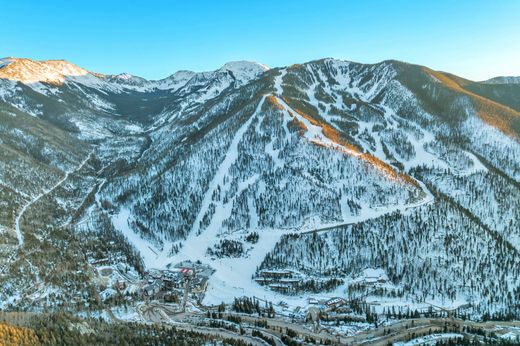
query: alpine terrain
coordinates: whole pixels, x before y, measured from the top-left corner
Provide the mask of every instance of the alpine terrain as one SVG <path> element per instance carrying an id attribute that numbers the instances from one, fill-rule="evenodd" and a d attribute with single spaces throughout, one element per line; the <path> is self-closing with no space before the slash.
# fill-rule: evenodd
<path id="1" fill-rule="evenodd" d="M 162 80 L 147 80 L 130 74 L 106 75 L 89 71 L 62 60 L 37 61 L 20 58 L 5 58 L 0 60 L 0 310 L 36 313 L 66 312 L 78 317 L 100 317 L 110 324 L 126 321 L 176 325 L 179 331 L 209 334 L 238 344 L 353 343 L 369 340 L 385 343 L 412 340 L 406 320 L 411 320 L 417 342 L 449 336 L 456 338 L 481 327 L 479 337 L 518 335 L 518 325 L 504 323 L 499 331 L 490 321 L 520 320 L 520 77 L 497 77 L 480 83 L 425 67 L 391 60 L 369 65 L 328 58 L 276 69 L 248 61 L 231 62 L 211 72 L 180 71 Z"/>

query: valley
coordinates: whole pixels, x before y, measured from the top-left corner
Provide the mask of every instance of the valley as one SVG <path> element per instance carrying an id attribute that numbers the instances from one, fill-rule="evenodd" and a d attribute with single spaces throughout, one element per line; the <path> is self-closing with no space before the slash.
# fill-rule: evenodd
<path id="1" fill-rule="evenodd" d="M 326 59 L 274 69 L 252 62 L 233 62 L 211 72 L 180 71 L 162 80 L 150 81 L 128 74 L 112 76 L 90 72 L 67 62 L 6 58 L 0 66 L 0 153 L 0 309 L 4 311 L 65 312 L 85 318 L 100 318 L 109 323 L 151 323 L 254 344 L 324 343 L 341 344 L 404 344 L 418 338 L 466 338 L 497 341 L 519 339 L 520 251 L 520 114 L 507 97 L 488 99 L 482 91 L 512 80 L 464 83 L 448 74 L 393 60 L 372 64 Z"/>

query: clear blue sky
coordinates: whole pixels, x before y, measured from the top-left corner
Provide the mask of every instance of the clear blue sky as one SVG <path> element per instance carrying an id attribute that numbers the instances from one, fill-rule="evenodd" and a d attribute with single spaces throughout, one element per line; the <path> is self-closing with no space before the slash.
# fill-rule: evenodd
<path id="1" fill-rule="evenodd" d="M 255 60 L 271 66 L 282 66 L 327 57 L 370 63 L 388 59 L 397 59 L 451 72 L 467 78 L 479 80 L 498 75 L 520 75 L 520 0 L 483 1 L 479 0 L 350 1 L 346 0 L 330 1 L 279 0 L 207 1 L 131 1 L 89 0 L 85 1 L 65 0 L 60 1 L 0 0 L 0 56 L 13 56 L 37 59 L 65 59 L 90 70 L 105 73 L 127 72 L 149 78 L 161 78 L 183 68 L 196 71 L 216 69 L 230 60 Z"/>

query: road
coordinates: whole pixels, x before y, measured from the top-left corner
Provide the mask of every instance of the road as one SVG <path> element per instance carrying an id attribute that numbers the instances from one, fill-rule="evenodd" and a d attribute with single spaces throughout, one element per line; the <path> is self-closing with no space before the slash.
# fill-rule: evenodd
<path id="1" fill-rule="evenodd" d="M 425 194 L 423 198 L 415 202 L 403 205 L 396 205 L 388 206 L 379 211 L 373 210 L 373 215 L 366 216 L 354 221 L 326 225 L 307 231 L 296 232 L 299 234 L 319 233 L 333 230 L 339 227 L 349 226 L 358 223 L 372 219 L 397 211 L 404 211 L 432 203 L 434 201 L 434 197 L 424 183 L 411 177 Z M 322 138 L 319 142 L 327 147 L 330 147 L 345 153 L 348 155 L 356 157 L 362 156 L 361 152 L 354 151 L 341 144 L 329 139 L 323 132 L 323 129 L 319 126 L 315 126 L 309 123 L 305 118 L 300 116 L 298 112 L 292 109 L 286 102 L 276 95 L 271 94 L 267 96 L 275 97 L 278 103 L 287 111 L 292 114 L 305 124 L 306 127 L 312 127 L 319 128 Z M 283 74 L 276 77 L 275 87 L 280 96 L 281 88 L 281 78 Z M 312 143 L 316 141 L 313 139 L 309 138 Z"/>
<path id="2" fill-rule="evenodd" d="M 73 170 L 65 172 L 65 176 L 49 189 L 45 190 L 40 194 L 35 197 L 23 206 L 18 214 L 15 219 L 15 230 L 17 235 L 19 247 L 22 247 L 24 243 L 24 239 L 23 232 L 20 225 L 21 220 L 24 214 L 28 209 L 30 207 L 42 198 L 49 194 L 64 183 L 72 173 L 74 173 L 82 169 L 83 167 L 93 155 L 93 151 L 91 151 L 83 161 L 76 167 Z"/>
<path id="3" fill-rule="evenodd" d="M 338 335 L 324 329 L 317 332 L 312 331 L 310 326 L 306 327 L 303 321 L 299 320 L 292 322 L 282 317 L 268 318 L 233 312 L 224 312 L 223 319 L 236 316 L 240 318 L 247 335 L 251 334 L 252 330 L 257 330 L 273 338 L 278 346 L 283 344 L 279 338 L 285 334 L 286 328 L 292 329 L 302 338 L 308 337 L 329 342 L 333 344 L 352 345 L 384 345 L 405 340 L 414 332 L 417 336 L 432 333 L 442 333 L 446 326 L 460 333 L 464 327 L 480 328 L 491 331 L 498 326 L 511 330 L 520 328 L 520 322 L 476 322 L 450 318 L 422 318 L 401 320 L 391 324 L 368 330 L 350 336 Z M 140 308 L 140 315 L 147 321 L 169 325 L 180 326 L 189 330 L 212 333 L 223 336 L 221 329 L 195 326 L 196 321 L 205 317 L 204 312 L 188 312 L 180 314 L 173 308 L 161 303 L 154 302 Z M 241 336 L 239 334 L 225 330 L 225 335 Z M 267 328 L 257 327 L 258 322 L 267 323 Z"/>
<path id="4" fill-rule="evenodd" d="M 194 314 L 192 315 L 188 313 L 180 314 L 172 308 L 166 305 L 152 302 L 153 303 L 139 305 L 137 308 L 138 313 L 147 321 L 169 327 L 173 327 L 180 330 L 195 332 L 216 336 L 222 338 L 229 338 L 246 342 L 256 346 L 266 346 L 265 342 L 250 335 L 252 330 L 253 329 L 246 330 L 246 334 L 241 335 L 232 331 L 221 328 L 214 328 L 186 323 L 179 321 L 189 316 L 204 317 L 200 314 Z"/>
<path id="5" fill-rule="evenodd" d="M 418 201 L 400 206 L 390 207 L 373 217 L 365 218 L 366 219 L 351 222 L 332 224 L 334 225 L 328 225 L 311 230 L 307 231 L 297 232 L 299 234 L 306 234 L 328 232 L 326 231 L 334 230 L 340 227 L 350 226 L 359 223 L 365 222 L 370 219 L 385 215 L 395 211 L 404 211 L 416 208 L 432 203 L 434 199 L 433 195 L 424 184 L 420 181 L 416 180 L 419 185 L 425 194 L 425 197 Z"/>

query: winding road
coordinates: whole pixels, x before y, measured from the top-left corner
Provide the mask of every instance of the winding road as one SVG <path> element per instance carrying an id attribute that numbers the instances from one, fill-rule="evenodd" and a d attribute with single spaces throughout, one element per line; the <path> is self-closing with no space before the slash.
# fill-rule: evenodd
<path id="1" fill-rule="evenodd" d="M 233 317 L 240 318 L 242 327 L 247 333 L 243 335 L 220 328 L 215 328 L 194 325 L 197 319 L 205 318 L 204 312 L 190 312 L 178 314 L 159 303 L 151 303 L 140 309 L 141 316 L 148 321 L 173 326 L 177 328 L 216 335 L 224 337 L 245 338 L 250 342 L 254 340 L 257 344 L 260 340 L 249 335 L 253 329 L 261 331 L 264 335 L 272 337 L 277 345 L 282 344 L 280 338 L 288 328 L 299 334 L 300 339 L 307 337 L 322 341 L 326 340 L 332 344 L 351 345 L 378 345 L 382 346 L 409 339 L 411 332 L 418 336 L 436 333 L 444 333 L 446 328 L 452 331 L 457 332 L 472 338 L 478 337 L 479 335 L 463 333 L 464 328 L 477 328 L 493 332 L 498 326 L 505 333 L 512 330 L 518 330 L 520 322 L 502 322 L 498 321 L 478 322 L 445 317 L 437 318 L 430 318 L 426 317 L 400 320 L 390 324 L 383 325 L 377 328 L 372 328 L 353 335 L 340 335 L 325 329 L 315 332 L 304 326 L 301 320 L 297 320 L 293 322 L 281 317 L 268 318 L 228 311 L 222 314 L 223 320 Z M 258 327 L 259 323 L 265 323 L 265 327 Z"/>
<path id="2" fill-rule="evenodd" d="M 18 246 L 22 247 L 24 243 L 24 237 L 23 232 L 20 225 L 21 224 L 21 220 L 25 212 L 34 204 L 42 198 L 52 192 L 66 181 L 70 175 L 82 169 L 85 164 L 89 161 L 93 154 L 92 150 L 83 161 L 76 167 L 73 170 L 65 172 L 65 176 L 50 188 L 45 190 L 40 194 L 35 197 L 23 206 L 18 214 L 15 219 L 15 229 L 18 240 Z"/>

